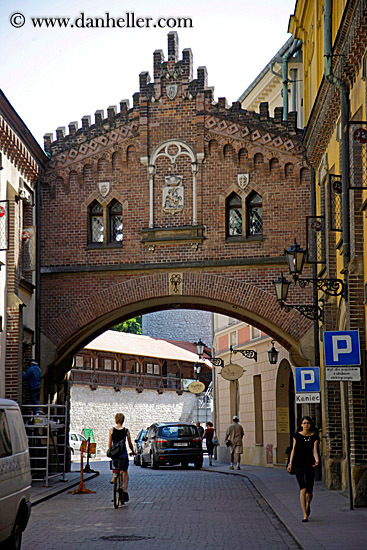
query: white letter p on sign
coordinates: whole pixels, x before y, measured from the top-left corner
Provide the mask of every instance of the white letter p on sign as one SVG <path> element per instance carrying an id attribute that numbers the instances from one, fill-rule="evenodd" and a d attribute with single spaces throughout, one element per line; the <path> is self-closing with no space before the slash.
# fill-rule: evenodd
<path id="1" fill-rule="evenodd" d="M 309 384 L 313 384 L 315 381 L 315 374 L 313 370 L 302 370 L 301 375 L 301 386 L 302 390 L 306 389 L 306 385 Z"/>
<path id="2" fill-rule="evenodd" d="M 350 335 L 334 335 L 333 334 L 332 339 L 333 361 L 337 362 L 339 359 L 339 354 L 347 354 L 351 353 L 352 349 L 352 340 Z M 345 347 L 339 348 L 338 343 L 339 342 L 343 342 L 345 343 Z"/>

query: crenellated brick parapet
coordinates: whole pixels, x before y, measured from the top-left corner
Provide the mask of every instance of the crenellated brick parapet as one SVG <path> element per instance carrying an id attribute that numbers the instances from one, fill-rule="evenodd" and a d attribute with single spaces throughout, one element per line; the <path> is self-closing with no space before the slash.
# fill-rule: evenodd
<path id="1" fill-rule="evenodd" d="M 283 121 L 282 108 L 276 108 L 274 117 L 270 117 L 267 103 L 260 104 L 260 113 L 250 112 L 241 108 L 240 102 L 233 102 L 230 107 L 224 97 L 214 101 L 214 88 L 208 86 L 208 76 L 206 67 L 198 67 L 197 78 L 193 80 L 193 57 L 190 49 L 183 49 L 182 60 L 178 60 L 178 37 L 176 32 L 170 32 L 168 36 L 168 58 L 166 62 L 162 50 L 156 50 L 153 55 L 153 81 L 148 71 L 139 74 L 139 91 L 133 95 L 133 107 L 130 108 L 128 100 L 122 100 L 118 109 L 115 105 L 107 107 L 107 111 L 96 110 L 92 124 L 92 117 L 87 115 L 82 118 L 80 127 L 77 121 L 70 122 L 67 131 L 65 127 L 57 127 L 55 139 L 53 134 L 49 133 L 44 136 L 45 151 L 52 155 L 51 167 L 58 165 L 65 165 L 86 156 L 95 154 L 133 138 L 138 140 L 137 147 L 142 146 L 141 157 L 148 148 L 145 129 L 153 113 L 164 104 L 172 104 L 176 109 L 178 101 L 192 113 L 192 122 L 198 125 L 204 124 L 206 130 L 215 131 L 233 141 L 235 139 L 256 145 L 261 144 L 274 149 L 275 154 L 293 152 L 302 153 L 303 149 L 301 143 L 302 131 L 297 128 L 297 113 L 288 113 L 288 121 Z"/>

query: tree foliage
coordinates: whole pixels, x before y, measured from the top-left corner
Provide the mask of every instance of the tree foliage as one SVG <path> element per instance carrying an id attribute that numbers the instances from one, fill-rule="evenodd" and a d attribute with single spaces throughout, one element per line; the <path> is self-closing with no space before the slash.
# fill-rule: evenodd
<path id="1" fill-rule="evenodd" d="M 129 333 L 138 334 L 142 334 L 142 317 L 141 315 L 123 322 L 118 324 L 119 325 L 114 326 L 112 330 Z"/>

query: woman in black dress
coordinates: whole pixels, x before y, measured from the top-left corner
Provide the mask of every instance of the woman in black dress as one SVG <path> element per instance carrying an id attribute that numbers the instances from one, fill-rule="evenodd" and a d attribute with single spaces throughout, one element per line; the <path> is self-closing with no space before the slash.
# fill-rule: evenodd
<path id="1" fill-rule="evenodd" d="M 300 502 L 303 514 L 302 522 L 307 522 L 311 511 L 310 505 L 313 495 L 313 488 L 315 476 L 315 468 L 319 465 L 318 446 L 319 438 L 312 420 L 309 416 L 305 416 L 301 419 L 298 431 L 294 434 L 293 441 L 293 445 L 287 469 L 290 473 L 293 466 L 300 490 Z"/>

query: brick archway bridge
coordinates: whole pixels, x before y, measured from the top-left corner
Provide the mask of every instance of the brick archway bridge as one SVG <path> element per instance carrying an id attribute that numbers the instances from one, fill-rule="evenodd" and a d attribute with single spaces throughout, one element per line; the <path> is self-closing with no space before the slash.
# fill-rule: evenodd
<path id="1" fill-rule="evenodd" d="M 45 148 L 52 158 L 41 184 L 41 225 L 40 229 L 41 261 L 41 365 L 57 380 L 68 370 L 74 353 L 98 334 L 120 321 L 138 314 L 175 307 L 216 311 L 246 321 L 268 333 L 289 351 L 295 364 L 302 365 L 312 359 L 312 323 L 295 311 L 286 314 L 275 301 L 272 281 L 287 267 L 283 252 L 295 239 L 305 245 L 306 216 L 311 214 L 309 175 L 295 115 L 291 113 L 285 123 L 279 108 L 271 119 L 266 103 L 261 105 L 259 114 L 247 112 L 236 102 L 229 108 L 224 97 L 214 102 L 205 67 L 197 68 L 197 79 L 193 78 L 192 52 L 186 48 L 179 60 L 177 33 L 168 34 L 168 61 L 160 50 L 154 51 L 154 76 L 152 82 L 147 72 L 139 74 L 140 90 L 133 97 L 133 107 L 123 100 L 118 111 L 115 106 L 96 112 L 93 125 L 89 116 L 83 117 L 81 127 L 75 122 L 69 124 L 69 133 L 59 127 L 55 142 L 51 134 L 45 135 Z M 312 303 L 311 294 L 292 285 L 291 303 Z M 253 225 L 254 211 L 261 224 Z"/>

